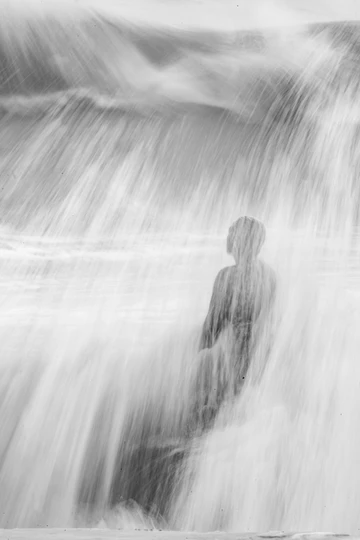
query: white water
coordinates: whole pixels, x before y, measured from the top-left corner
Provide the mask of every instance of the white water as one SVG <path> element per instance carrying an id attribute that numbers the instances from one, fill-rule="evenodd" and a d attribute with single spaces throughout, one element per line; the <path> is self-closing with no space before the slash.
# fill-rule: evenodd
<path id="1" fill-rule="evenodd" d="M 57 67 L 76 95 L 77 86 L 85 87 L 94 101 L 69 103 L 65 93 L 45 101 L 46 83 L 35 101 L 19 101 L 15 88 L 3 107 L 11 112 L 1 120 L 2 212 L 0 314 L 1 321 L 0 402 L 0 526 L 5 527 L 65 527 L 94 525 L 132 529 L 154 527 L 199 531 L 322 530 L 356 533 L 359 528 L 360 482 L 360 437 L 356 428 L 360 405 L 359 321 L 360 317 L 359 240 L 352 219 L 357 210 L 358 130 L 358 73 L 340 70 L 349 53 L 333 46 L 327 37 L 308 38 L 305 32 L 269 40 L 268 49 L 259 53 L 229 52 L 225 72 L 219 71 L 219 59 L 189 52 L 186 61 L 161 69 L 150 64 L 123 39 L 116 38 L 100 25 L 94 33 L 74 19 L 72 28 L 80 25 L 80 44 L 71 41 L 66 23 L 63 37 L 39 22 L 34 32 L 53 54 L 57 47 L 69 63 Z M 226 230 L 233 218 L 244 212 L 256 213 L 268 226 L 268 240 L 263 256 L 277 272 L 279 287 L 273 327 L 262 328 L 246 389 L 237 402 L 225 408 L 211 433 L 193 441 L 166 502 L 166 517 L 140 507 L 111 500 L 111 486 L 120 465 L 128 469 L 127 453 L 145 443 L 185 445 L 181 432 L 191 398 L 190 382 L 196 366 L 196 342 L 217 271 L 229 261 L 223 250 Z M 261 92 L 261 81 L 272 87 L 272 72 L 282 65 L 300 80 L 295 95 L 311 95 L 303 117 L 274 119 L 286 100 L 283 72 L 273 93 Z M 19 42 L 26 51 L 37 45 L 34 39 L 9 24 L 10 33 L 4 41 L 14 67 L 28 75 L 25 62 L 15 55 Z M 217 103 L 235 113 L 235 120 L 209 110 L 187 109 L 188 103 Z M 128 104 L 133 101 L 141 110 L 140 119 Z M 101 43 L 105 65 L 93 44 Z M 111 92 L 121 80 L 121 96 Z M 21 77 L 16 81 L 23 93 L 26 86 Z M 158 85 L 153 94 L 147 92 L 154 80 Z M 155 99 L 161 110 L 151 111 Z M 129 50 L 133 62 L 137 69 L 130 69 Z M 289 105 L 300 110 L 296 98 Z M 202 77 L 205 64 L 210 79 Z"/>

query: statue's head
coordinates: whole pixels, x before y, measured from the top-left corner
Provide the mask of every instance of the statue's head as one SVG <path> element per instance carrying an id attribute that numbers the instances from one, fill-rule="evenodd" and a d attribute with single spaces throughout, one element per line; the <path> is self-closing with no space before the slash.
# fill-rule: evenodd
<path id="1" fill-rule="evenodd" d="M 241 260 L 248 260 L 255 259 L 258 255 L 265 241 L 266 235 L 265 226 L 259 221 L 251 217 L 244 216 L 240 218 L 232 224 L 229 230 L 227 240 L 227 252 L 233 256 L 236 262 L 241 262 Z"/>

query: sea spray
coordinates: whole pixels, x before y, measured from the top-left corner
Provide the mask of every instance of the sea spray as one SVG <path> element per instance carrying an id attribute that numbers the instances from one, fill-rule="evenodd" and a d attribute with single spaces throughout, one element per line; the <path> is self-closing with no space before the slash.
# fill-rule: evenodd
<path id="1" fill-rule="evenodd" d="M 358 402 L 358 212 L 358 75 L 356 67 L 357 26 L 317 26 L 292 31 L 243 31 L 236 34 L 156 32 L 86 14 L 27 17 L 18 11 L 2 21 L 1 56 L 1 186 L 1 366 L 0 525 L 4 527 L 106 525 L 110 527 L 150 527 L 206 530 L 325 529 L 357 531 L 358 527 Z M 231 262 L 225 252 L 226 231 L 232 220 L 245 213 L 255 214 L 268 228 L 268 242 L 262 255 L 277 273 L 278 292 L 274 317 L 261 328 L 246 387 L 238 399 L 224 403 L 212 431 L 191 437 L 187 427 L 199 334 L 217 271 Z"/>

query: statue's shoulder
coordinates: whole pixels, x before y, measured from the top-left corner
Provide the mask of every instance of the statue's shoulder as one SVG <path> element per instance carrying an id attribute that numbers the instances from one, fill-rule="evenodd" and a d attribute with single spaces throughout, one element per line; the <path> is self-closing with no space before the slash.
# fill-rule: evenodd
<path id="1" fill-rule="evenodd" d="M 260 259 L 259 261 L 261 268 L 261 279 L 263 283 L 270 287 L 272 289 L 276 289 L 277 279 L 276 273 L 272 267 Z"/>
<path id="2" fill-rule="evenodd" d="M 223 268 L 219 271 L 218 276 L 219 280 L 223 280 L 222 281 L 230 279 L 235 275 L 236 270 L 236 266 L 228 266 Z"/>
<path id="3" fill-rule="evenodd" d="M 234 279 L 235 273 L 235 266 L 229 266 L 221 269 L 217 275 L 215 282 L 215 286 L 218 290 L 218 288 L 222 288 L 223 289 L 225 285 L 230 285 Z"/>

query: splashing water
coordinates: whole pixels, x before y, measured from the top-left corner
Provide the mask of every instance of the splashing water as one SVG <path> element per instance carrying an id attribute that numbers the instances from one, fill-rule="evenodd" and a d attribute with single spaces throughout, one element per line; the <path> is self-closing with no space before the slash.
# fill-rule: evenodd
<path id="1" fill-rule="evenodd" d="M 1 318 L 0 405 L 0 527 L 106 526 L 124 528 L 161 528 L 206 531 L 321 530 L 356 533 L 360 527 L 358 509 L 360 502 L 360 436 L 356 427 L 360 407 L 359 268 L 359 73 L 356 59 L 360 41 L 359 26 L 350 23 L 276 29 L 223 32 L 148 28 L 85 12 L 22 13 L 8 10 L 0 25 L 1 198 L 0 203 Z M 246 386 L 236 402 L 225 404 L 210 432 L 189 440 L 184 434 L 191 403 L 199 334 L 216 272 L 227 263 L 224 238 L 232 220 L 245 213 L 255 214 L 268 225 L 268 242 L 262 255 L 278 273 L 278 291 L 274 319 L 260 328 Z"/>

